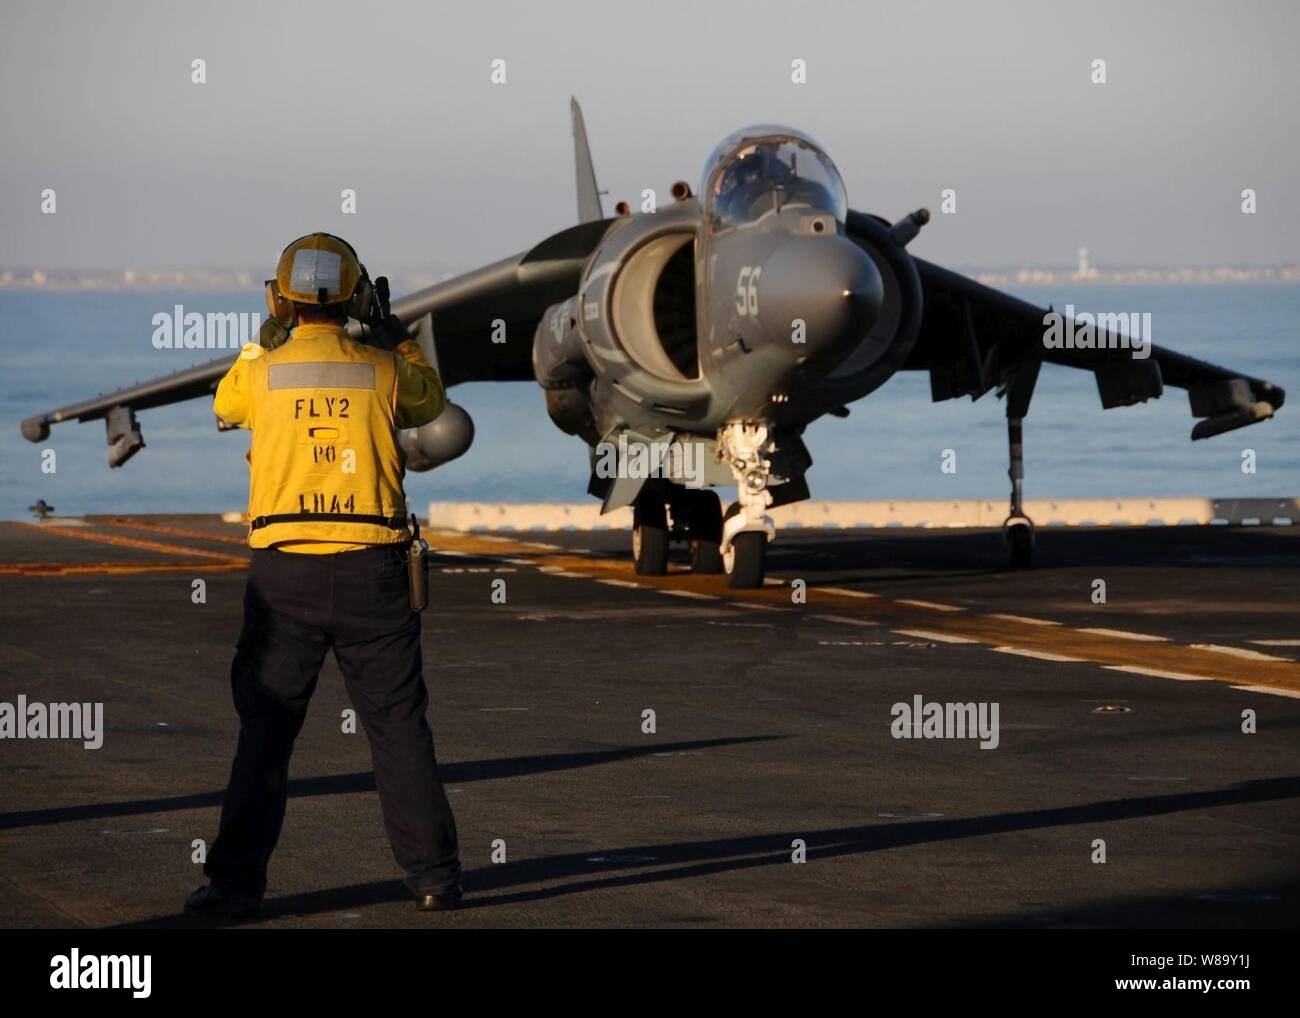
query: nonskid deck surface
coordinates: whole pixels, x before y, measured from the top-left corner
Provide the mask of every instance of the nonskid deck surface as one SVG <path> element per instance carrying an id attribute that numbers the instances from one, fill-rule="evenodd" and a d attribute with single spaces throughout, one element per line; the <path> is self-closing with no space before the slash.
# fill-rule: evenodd
<path id="1" fill-rule="evenodd" d="M 783 531 L 770 551 L 768 587 L 733 592 L 721 577 L 691 577 L 681 557 L 664 578 L 633 575 L 624 532 L 437 534 L 423 644 L 438 754 L 460 828 L 468 908 L 432 917 L 411 910 L 385 843 L 364 735 L 344 733 L 345 691 L 330 659 L 294 756 L 286 830 L 272 865 L 266 926 L 794 925 L 1094 925 L 1295 926 L 1300 908 L 1300 527 L 1040 530 L 1036 569 L 1007 571 L 996 531 Z M 102 747 L 54 738 L 0 741 L 0 926 L 193 925 L 178 913 L 183 894 L 201 882 L 194 841 L 213 837 L 237 727 L 227 684 L 248 554 L 241 526 L 212 517 L 149 516 L 0 524 L 0 702 L 103 704 Z M 895 704 L 997 705 L 997 748 L 980 749 L 981 737 L 898 738 Z"/>

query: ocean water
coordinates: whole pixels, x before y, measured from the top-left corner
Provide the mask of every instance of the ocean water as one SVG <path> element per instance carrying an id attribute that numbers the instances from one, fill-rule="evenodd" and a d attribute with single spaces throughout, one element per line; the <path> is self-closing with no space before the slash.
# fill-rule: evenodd
<path id="1" fill-rule="evenodd" d="M 109 470 L 103 422 L 56 424 L 47 443 L 30 444 L 19 435 L 19 422 L 27 416 L 209 359 L 208 351 L 159 351 L 151 346 L 152 316 L 181 302 L 187 311 L 261 310 L 260 294 L 174 293 L 0 293 L 0 519 L 22 518 L 39 497 L 62 513 L 207 512 L 242 509 L 246 501 L 248 433 L 217 433 L 207 399 L 140 413 L 146 447 L 122 468 Z M 1193 421 L 1182 389 L 1145 405 L 1102 411 L 1091 374 L 1047 365 L 1041 374 L 1026 426 L 1026 497 L 1293 496 L 1300 494 L 1300 286 L 1246 285 L 1115 287 L 1020 287 L 1015 293 L 1040 305 L 1073 303 L 1078 311 L 1151 312 L 1156 343 L 1283 385 L 1293 400 L 1272 420 L 1198 443 L 1188 440 Z M 992 396 L 932 403 L 925 373 L 902 373 L 852 408 L 848 419 L 827 418 L 810 427 L 805 438 L 815 460 L 809 479 L 814 499 L 1006 498 L 1008 490 L 1004 405 Z M 408 475 L 406 491 L 417 508 L 433 500 L 584 501 L 587 476 L 585 446 L 551 426 L 539 387 L 531 383 L 477 384 L 453 388 L 451 397 L 469 411 L 478 429 L 475 445 L 464 458 L 430 473 Z M 946 449 L 955 451 L 957 472 L 944 474 L 940 463 Z M 56 471 L 41 472 L 44 448 L 56 450 Z M 1241 470 L 1246 448 L 1255 451 L 1255 473 Z"/>

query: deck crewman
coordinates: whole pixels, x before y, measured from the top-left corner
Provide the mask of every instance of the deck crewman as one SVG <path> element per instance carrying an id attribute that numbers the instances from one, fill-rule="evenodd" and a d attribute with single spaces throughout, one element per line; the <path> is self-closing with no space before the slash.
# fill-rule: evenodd
<path id="1" fill-rule="evenodd" d="M 268 862 L 280 835 L 286 804 L 289 759 L 327 650 L 332 649 L 369 742 L 387 836 L 418 909 L 455 909 L 462 895 L 455 821 L 437 770 L 420 649 L 425 547 L 406 512 L 403 459 L 395 431 L 432 422 L 447 405 L 444 387 L 401 321 L 388 312 L 384 279 L 372 285 L 352 246 L 334 235 L 314 232 L 285 247 L 266 293 L 277 344 L 247 345 L 217 388 L 214 411 L 223 424 L 251 429 L 249 515 L 252 556 L 244 600 L 244 620 L 230 674 L 241 730 L 216 837 L 204 866 L 208 882 L 186 898 L 185 910 L 238 918 L 259 915 L 267 883 Z M 371 325 L 363 343 L 348 337 L 348 317 Z"/>

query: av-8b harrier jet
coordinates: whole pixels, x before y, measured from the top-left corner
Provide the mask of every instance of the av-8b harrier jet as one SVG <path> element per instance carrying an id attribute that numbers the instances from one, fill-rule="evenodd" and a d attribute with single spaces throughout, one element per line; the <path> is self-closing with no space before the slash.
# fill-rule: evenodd
<path id="1" fill-rule="evenodd" d="M 1091 371 L 1104 409 L 1159 398 L 1167 385 L 1188 390 L 1196 440 L 1267 419 L 1283 404 L 1284 391 L 1273 384 L 1152 346 L 1146 358 L 1135 358 L 1126 337 L 1099 328 L 1090 347 L 1047 344 L 1044 310 L 910 255 L 906 247 L 930 218 L 923 208 L 895 222 L 850 209 L 840 175 L 824 149 L 798 130 L 756 125 L 725 138 L 708 158 L 697 194 L 685 181 L 672 186 L 673 203 L 638 215 L 620 203 L 616 217 L 605 218 L 580 109 L 572 104 L 579 224 L 509 258 L 401 298 L 392 304 L 449 386 L 468 381 L 537 381 L 554 424 L 587 443 L 593 469 L 589 490 L 609 510 L 632 505 L 634 566 L 643 575 L 666 571 L 670 539 L 688 540 L 696 572 L 726 572 L 733 587 L 755 587 L 763 583 L 766 546 L 776 535 L 768 509 L 810 497 L 806 476 L 813 461 L 800 436 L 822 414 L 842 415 L 900 370 L 928 371 L 933 401 L 997 391 L 1006 403 L 1012 488 L 1004 538 L 1011 565 L 1026 566 L 1032 557 L 1033 527 L 1022 508 L 1022 426 L 1043 361 Z M 226 358 L 23 421 L 25 437 L 41 442 L 58 421 L 107 419 L 111 465 L 118 466 L 142 446 L 135 411 L 211 393 L 231 362 Z M 472 421 L 453 403 L 439 420 L 401 436 L 408 469 L 425 471 L 464 454 L 473 439 Z M 725 514 L 714 488 L 733 485 L 739 494 Z"/>

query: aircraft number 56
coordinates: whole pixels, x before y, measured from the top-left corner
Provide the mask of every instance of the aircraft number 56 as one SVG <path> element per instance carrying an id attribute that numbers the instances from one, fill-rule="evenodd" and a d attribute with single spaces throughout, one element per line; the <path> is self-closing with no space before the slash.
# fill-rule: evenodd
<path id="1" fill-rule="evenodd" d="M 762 267 L 744 266 L 739 271 L 737 287 L 737 301 L 736 308 L 739 316 L 758 316 L 758 283 Z"/>

